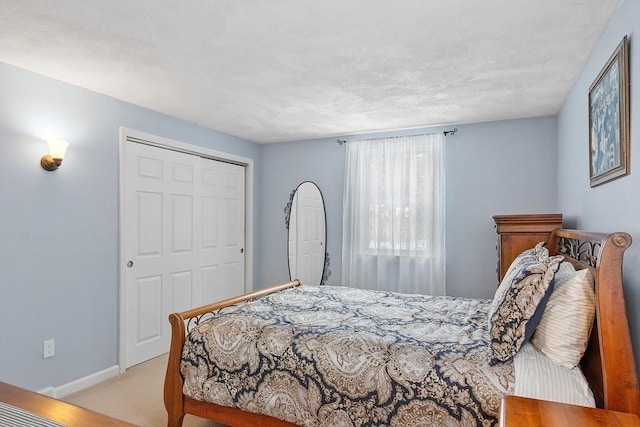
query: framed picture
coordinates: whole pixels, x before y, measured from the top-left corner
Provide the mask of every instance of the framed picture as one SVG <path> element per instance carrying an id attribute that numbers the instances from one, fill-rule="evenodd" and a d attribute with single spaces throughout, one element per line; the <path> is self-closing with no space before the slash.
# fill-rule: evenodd
<path id="1" fill-rule="evenodd" d="M 614 52 L 589 89 L 589 147 L 590 169 L 590 186 L 594 187 L 625 175 L 629 174 L 630 153 L 629 120 L 629 82 L 628 47 L 627 36 L 625 36 Z"/>

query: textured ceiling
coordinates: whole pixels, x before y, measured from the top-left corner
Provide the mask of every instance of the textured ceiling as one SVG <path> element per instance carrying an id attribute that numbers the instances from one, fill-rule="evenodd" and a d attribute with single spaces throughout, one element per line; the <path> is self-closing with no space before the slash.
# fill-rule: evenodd
<path id="1" fill-rule="evenodd" d="M 0 61 L 255 142 L 289 141 L 385 130 L 541 116 L 557 113 L 593 48 L 621 1 L 617 0 L 326 0 L 322 1 L 288 0 L 126 0 L 0 0 Z"/>

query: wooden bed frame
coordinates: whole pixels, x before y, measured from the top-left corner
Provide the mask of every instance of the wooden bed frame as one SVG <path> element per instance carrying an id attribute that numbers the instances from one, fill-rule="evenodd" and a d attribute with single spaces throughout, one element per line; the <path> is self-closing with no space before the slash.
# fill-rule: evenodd
<path id="1" fill-rule="evenodd" d="M 548 245 L 551 254 L 562 254 L 578 269 L 590 268 L 593 273 L 597 298 L 596 309 L 596 318 L 587 350 L 581 362 L 581 366 L 594 394 L 597 406 L 611 410 L 640 414 L 640 394 L 624 301 L 622 281 L 622 264 L 624 251 L 631 245 L 631 236 L 626 233 L 605 234 L 563 229 L 557 229 L 550 234 Z M 297 280 L 180 313 L 173 313 L 168 317 L 172 327 L 172 336 L 164 387 L 164 401 L 168 416 L 168 427 L 180 427 L 185 414 L 191 414 L 230 426 L 294 426 L 294 424 L 271 417 L 242 411 L 238 409 L 194 400 L 182 394 L 183 381 L 179 369 L 183 345 L 187 332 L 200 321 L 224 307 L 299 285 Z"/>

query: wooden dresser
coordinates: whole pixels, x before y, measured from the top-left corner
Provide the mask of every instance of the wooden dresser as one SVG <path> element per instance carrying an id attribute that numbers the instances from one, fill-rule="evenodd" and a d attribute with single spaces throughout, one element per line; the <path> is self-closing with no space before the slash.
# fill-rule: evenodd
<path id="1" fill-rule="evenodd" d="M 498 261 L 497 266 L 498 282 L 501 281 L 515 257 L 525 250 L 533 247 L 539 242 L 548 240 L 550 232 L 558 228 L 562 228 L 562 214 L 524 214 L 520 215 L 494 215 L 493 218 L 497 235 L 497 247 Z"/>

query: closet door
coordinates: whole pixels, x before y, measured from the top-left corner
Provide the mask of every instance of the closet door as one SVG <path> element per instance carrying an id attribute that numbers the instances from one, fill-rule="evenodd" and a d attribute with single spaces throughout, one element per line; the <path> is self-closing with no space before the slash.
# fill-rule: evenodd
<path id="1" fill-rule="evenodd" d="M 125 271 L 125 294 L 126 368 L 169 351 L 170 327 L 167 317 L 170 313 L 182 311 L 244 292 L 244 168 L 239 166 L 139 143 L 127 143 L 123 157 L 124 177 L 124 200 L 122 229 L 126 262 Z"/>
<path id="2" fill-rule="evenodd" d="M 245 235 L 244 231 L 245 217 L 245 172 L 244 167 L 232 164 L 200 158 L 201 168 L 201 192 L 202 232 L 197 234 L 201 240 L 199 244 L 202 291 L 202 299 L 193 306 L 199 306 L 242 294 L 245 290 L 245 262 L 244 249 Z"/>

